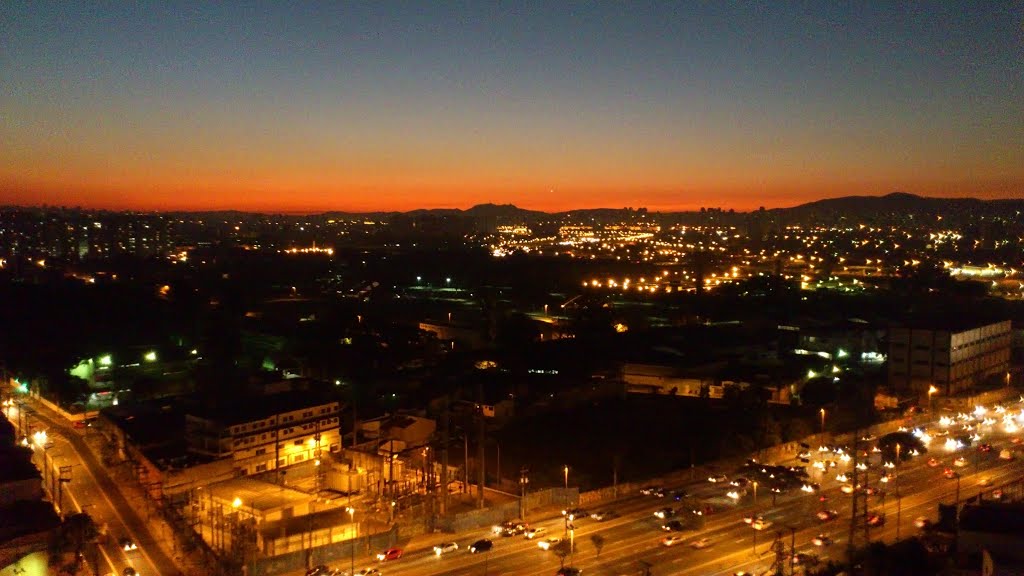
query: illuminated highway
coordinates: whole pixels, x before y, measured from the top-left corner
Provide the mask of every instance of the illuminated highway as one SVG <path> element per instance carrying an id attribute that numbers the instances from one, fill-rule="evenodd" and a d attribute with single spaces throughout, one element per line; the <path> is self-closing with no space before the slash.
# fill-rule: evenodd
<path id="1" fill-rule="evenodd" d="M 598 507 L 617 511 L 620 517 L 602 522 L 590 519 L 576 520 L 573 535 L 577 552 L 564 563 L 582 569 L 585 574 L 611 575 L 640 574 L 647 563 L 655 575 L 730 575 L 740 570 L 761 574 L 773 564 L 772 541 L 779 536 L 788 549 L 793 538 L 797 551 L 828 559 L 844 560 L 850 525 L 852 496 L 842 493 L 835 477 L 843 469 L 843 464 L 827 473 L 811 468 L 811 482 L 821 482 L 821 493 L 808 494 L 797 490 L 778 496 L 774 507 L 769 496 L 759 496 L 756 513 L 774 524 L 758 532 L 742 520 L 755 512 L 750 499 L 707 516 L 703 529 L 679 532 L 684 540 L 670 548 L 660 544 L 666 534 L 654 512 L 667 506 L 680 506 L 670 499 L 637 494 Z M 885 524 L 870 529 L 871 540 L 894 541 L 896 534 L 897 505 L 900 509 L 900 535 L 904 538 L 918 533 L 913 521 L 922 515 L 935 522 L 938 503 L 954 504 L 958 481 L 943 477 L 944 468 L 953 468 L 960 473 L 960 500 L 1024 476 L 1024 467 L 1019 459 L 1000 460 L 1000 450 L 1016 448 L 1001 421 L 981 428 L 982 442 L 992 444 L 991 452 L 979 452 L 976 445 L 947 452 L 943 437 L 931 440 L 929 453 L 908 459 L 891 471 L 899 477 L 886 484 L 877 481 L 883 469 L 880 455 L 872 453 L 869 486 L 885 488 L 886 496 L 869 496 L 869 512 L 884 512 Z M 493 536 L 485 529 L 451 537 L 461 548 L 438 558 L 431 550 L 406 550 L 402 559 L 379 564 L 364 555 L 356 558 L 355 570 L 373 566 L 388 576 L 497 574 L 511 575 L 555 574 L 560 565 L 557 556 L 536 546 L 539 539 L 566 536 L 562 517 L 531 524 L 546 528 L 546 533 L 533 541 L 520 536 L 507 537 Z M 705 481 L 665 487 L 686 489 L 692 496 L 722 502 L 726 486 Z M 475 555 L 465 551 L 470 543 L 485 536 L 495 542 L 491 552 Z M 839 511 L 838 519 L 821 522 L 815 514 L 824 508 Z M 813 546 L 812 538 L 823 533 L 833 540 L 831 546 Z M 698 550 L 688 544 L 703 537 L 709 539 L 710 546 Z M 599 557 L 591 537 L 597 533 L 604 541 Z M 965 456 L 966 467 L 953 467 L 955 457 Z M 949 426 L 955 436 L 960 433 L 961 422 Z M 347 572 L 349 562 L 331 565 Z M 930 457 L 941 461 L 937 466 L 928 466 Z M 988 488 L 978 484 L 983 478 L 992 483 Z M 897 483 L 901 499 L 895 497 Z M 932 433 L 941 429 L 933 424 Z"/>

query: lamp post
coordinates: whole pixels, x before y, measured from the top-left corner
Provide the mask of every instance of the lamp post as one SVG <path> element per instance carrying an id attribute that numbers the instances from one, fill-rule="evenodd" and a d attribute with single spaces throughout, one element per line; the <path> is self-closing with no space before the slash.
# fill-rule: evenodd
<path id="1" fill-rule="evenodd" d="M 567 491 L 568 488 L 568 478 L 569 468 L 566 464 L 563 469 L 564 475 L 564 486 Z"/>
<path id="2" fill-rule="evenodd" d="M 528 469 L 524 467 L 520 471 L 520 476 L 519 481 L 521 489 L 521 494 L 520 517 L 525 523 L 526 519 L 526 494 L 529 482 Z"/>
<path id="3" fill-rule="evenodd" d="M 934 394 L 938 392 L 938 387 L 937 389 L 934 385 L 930 385 L 927 392 L 928 396 L 929 412 L 930 414 L 932 411 L 932 398 Z"/>
<path id="4" fill-rule="evenodd" d="M 825 432 L 825 426 L 826 410 L 823 408 L 820 409 L 821 432 L 823 435 Z"/>
<path id="5" fill-rule="evenodd" d="M 356 542 L 358 535 L 358 528 L 354 521 L 355 508 L 349 505 L 346 510 L 350 516 L 350 522 L 353 527 L 353 535 L 350 541 L 350 550 L 351 554 L 350 563 L 350 575 L 354 575 L 354 553 Z"/>

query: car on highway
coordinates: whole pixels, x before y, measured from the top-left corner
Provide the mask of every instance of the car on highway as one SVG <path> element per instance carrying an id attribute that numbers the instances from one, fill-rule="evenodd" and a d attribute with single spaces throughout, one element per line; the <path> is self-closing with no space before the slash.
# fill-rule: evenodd
<path id="1" fill-rule="evenodd" d="M 732 486 L 737 487 L 745 487 L 751 482 L 747 478 L 743 477 L 739 477 L 728 483 Z"/>
<path id="2" fill-rule="evenodd" d="M 915 527 L 922 529 L 927 529 L 932 525 L 932 521 L 928 518 L 923 516 L 919 516 L 921 517 L 916 518 L 914 522 Z"/>
<path id="3" fill-rule="evenodd" d="M 119 546 L 125 551 L 130 551 L 137 550 L 137 546 L 135 542 L 128 538 L 122 538 L 119 542 Z"/>
<path id="4" fill-rule="evenodd" d="M 545 539 L 538 542 L 538 547 L 543 550 L 549 550 L 556 545 L 562 541 L 562 539 L 558 537 L 552 537 Z"/>
<path id="5" fill-rule="evenodd" d="M 522 533 L 524 531 L 528 528 L 527 524 L 519 520 L 510 520 L 502 523 L 502 524 L 493 526 L 491 531 L 495 534 L 510 536 Z"/>
<path id="6" fill-rule="evenodd" d="M 885 522 L 885 516 L 881 514 L 873 513 L 868 515 L 867 520 L 867 525 L 871 527 L 875 527 L 883 525 Z"/>
<path id="7" fill-rule="evenodd" d="M 382 573 L 378 568 L 369 567 L 361 570 L 357 572 L 354 576 L 381 576 Z"/>
<path id="8" fill-rule="evenodd" d="M 958 457 L 953 461 L 953 465 L 956 467 L 965 467 L 968 465 L 967 460 L 963 457 Z"/>
<path id="9" fill-rule="evenodd" d="M 640 490 L 640 494 L 649 496 L 654 494 L 659 491 L 663 491 L 664 489 L 658 486 L 645 486 Z"/>
<path id="10" fill-rule="evenodd" d="M 684 537 L 680 535 L 670 535 L 661 540 L 661 544 L 664 546 L 669 547 L 673 546 L 682 542 Z"/>
<path id="11" fill-rule="evenodd" d="M 985 443 L 981 444 L 978 448 L 980 452 L 989 452 L 993 449 L 992 448 L 991 444 Z"/>
<path id="12" fill-rule="evenodd" d="M 654 516 L 660 519 L 664 519 L 669 518 L 675 515 L 675 510 L 670 507 L 666 507 L 658 510 L 654 512 Z"/>
<path id="13" fill-rule="evenodd" d="M 833 543 L 832 539 L 828 536 L 824 534 L 818 534 L 811 541 L 814 546 L 822 547 L 831 545 Z"/>
<path id="14" fill-rule="evenodd" d="M 810 554 L 801 552 L 796 554 L 793 558 L 793 565 L 810 565 L 817 564 L 819 560 L 817 556 Z"/>
<path id="15" fill-rule="evenodd" d="M 992 482 L 991 478 L 987 477 L 982 477 L 977 483 L 981 486 L 988 486 L 992 484 Z"/>
<path id="16" fill-rule="evenodd" d="M 820 521 L 824 522 L 832 520 L 838 517 L 838 511 L 834 510 L 821 510 L 815 515 Z"/>
<path id="17" fill-rule="evenodd" d="M 752 528 L 759 531 L 764 530 L 772 526 L 772 522 L 759 517 L 750 524 Z"/>
<path id="18" fill-rule="evenodd" d="M 132 567 L 125 567 L 122 572 L 122 576 L 138 576 L 138 572 Z"/>
<path id="19" fill-rule="evenodd" d="M 727 476 L 724 474 L 717 474 L 708 477 L 708 482 L 713 483 L 723 483 L 727 481 Z"/>
<path id="20" fill-rule="evenodd" d="M 378 561 L 389 561 L 396 560 L 401 558 L 403 554 L 403 549 L 395 547 L 391 547 L 377 554 L 376 557 Z"/>
<path id="21" fill-rule="evenodd" d="M 1006 460 L 1013 460 L 1014 456 L 1012 451 L 1003 449 L 1005 450 L 1000 450 L 999 459 Z M 1013 440 L 1019 440 L 1017 437 Z"/>
<path id="22" fill-rule="evenodd" d="M 591 513 L 590 517 L 594 520 L 601 522 L 607 520 L 613 519 L 619 516 L 616 512 L 609 510 L 599 511 Z"/>
<path id="23" fill-rule="evenodd" d="M 845 494 L 852 494 L 854 491 L 854 487 L 852 484 L 846 483 L 848 484 L 843 484 L 840 488 L 841 492 Z"/>
<path id="24" fill-rule="evenodd" d="M 445 554 L 457 551 L 459 547 L 457 543 L 453 542 L 447 542 L 434 546 L 433 549 L 436 556 L 441 556 Z"/>
<path id="25" fill-rule="evenodd" d="M 943 473 L 943 476 L 948 479 L 955 479 L 959 477 L 959 473 L 950 468 L 946 468 Z"/>
<path id="26" fill-rule="evenodd" d="M 480 539 L 469 546 L 469 552 L 474 554 L 477 553 L 489 551 L 493 546 L 493 542 L 488 539 Z"/>
<path id="27" fill-rule="evenodd" d="M 709 538 L 704 537 L 694 541 L 691 541 L 690 544 L 691 547 L 697 549 L 703 549 L 711 546 L 712 542 Z"/>
<path id="28" fill-rule="evenodd" d="M 938 467 L 941 463 L 940 461 L 934 458 L 930 458 L 927 462 L 928 466 L 931 467 Z"/>
<path id="29" fill-rule="evenodd" d="M 681 531 L 685 530 L 685 525 L 678 520 L 673 520 L 666 523 L 661 526 L 662 530 L 670 532 L 677 531 Z"/>
<path id="30" fill-rule="evenodd" d="M 538 536 L 546 532 L 546 529 L 542 527 L 533 527 L 526 530 L 523 535 L 527 539 L 533 539 Z"/>
<path id="31" fill-rule="evenodd" d="M 570 508 L 562 511 L 562 515 L 571 518 L 569 519 L 586 518 L 587 516 L 587 511 L 581 508 Z"/>
<path id="32" fill-rule="evenodd" d="M 306 571 L 306 576 L 331 576 L 337 572 L 332 570 L 326 565 L 318 565 Z"/>
<path id="33" fill-rule="evenodd" d="M 582 569 L 577 568 L 573 567 L 561 567 L 555 574 L 555 576 L 580 576 L 582 573 Z"/>

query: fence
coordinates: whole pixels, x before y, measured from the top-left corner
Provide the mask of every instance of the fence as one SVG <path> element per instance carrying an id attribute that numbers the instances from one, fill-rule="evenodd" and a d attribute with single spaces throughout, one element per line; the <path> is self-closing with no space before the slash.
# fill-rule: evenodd
<path id="1" fill-rule="evenodd" d="M 580 494 L 577 488 L 551 488 L 527 493 L 525 501 L 525 514 L 521 514 L 521 504 L 518 500 L 487 508 L 469 511 L 438 519 L 437 528 L 445 532 L 454 533 L 499 524 L 507 520 L 519 518 L 522 516 L 529 517 L 531 510 L 553 506 L 576 506 L 580 501 Z"/>
<path id="2" fill-rule="evenodd" d="M 266 558 L 256 559 L 247 564 L 249 576 L 272 576 L 278 574 L 303 570 L 313 566 L 324 564 L 342 565 L 353 562 L 358 566 L 367 564 L 369 560 L 375 560 L 375 554 L 392 546 L 398 541 L 398 530 L 396 526 L 387 531 L 361 537 Z"/>

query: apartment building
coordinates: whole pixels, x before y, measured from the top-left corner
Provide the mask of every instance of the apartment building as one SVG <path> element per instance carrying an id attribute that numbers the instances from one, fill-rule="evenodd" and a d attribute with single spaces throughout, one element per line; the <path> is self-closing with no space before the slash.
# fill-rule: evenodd
<path id="1" fill-rule="evenodd" d="M 249 398 L 235 406 L 205 407 L 186 415 L 186 438 L 189 452 L 209 457 L 232 459 L 237 475 L 255 474 L 318 458 L 328 452 L 341 451 L 340 418 L 340 402 L 306 391 L 296 390 Z"/>
<path id="2" fill-rule="evenodd" d="M 994 375 L 1003 376 L 1009 371 L 1012 339 L 1011 321 L 1007 320 L 979 325 L 947 323 L 943 325 L 919 323 L 915 325 L 892 327 L 890 331 L 888 373 L 890 386 L 899 394 L 926 397 L 931 386 L 935 387 L 936 393 L 947 396 L 964 391 Z"/>

